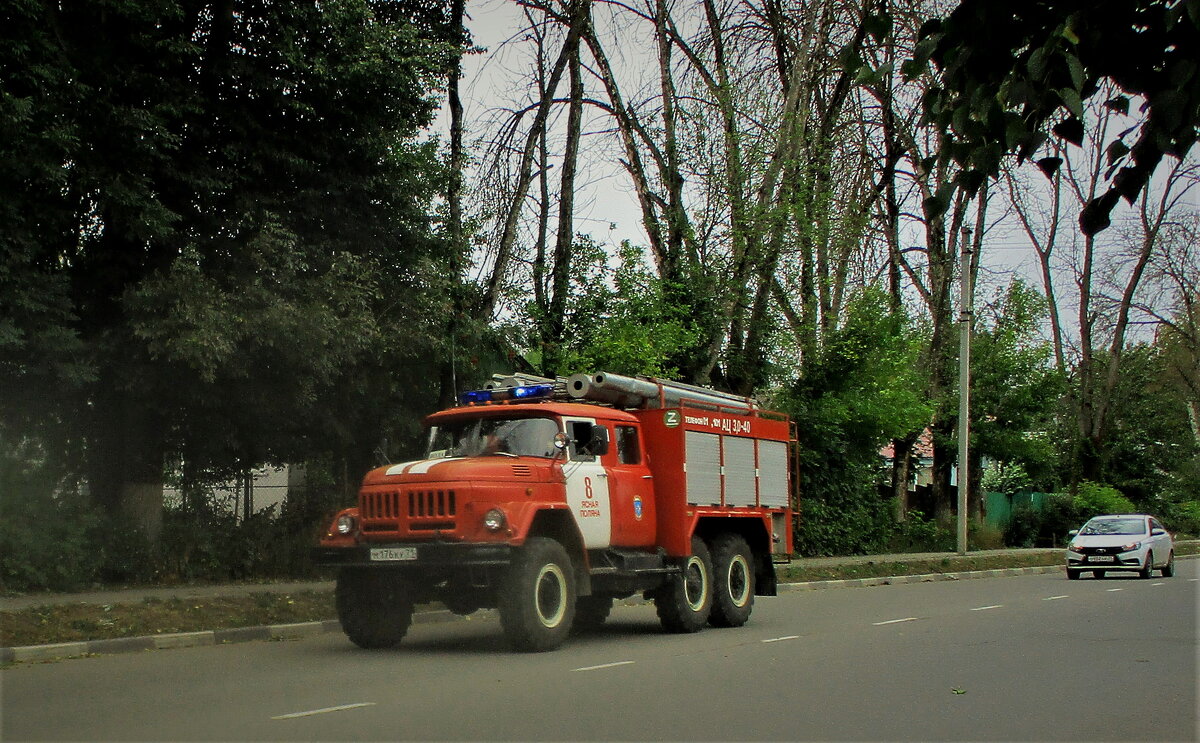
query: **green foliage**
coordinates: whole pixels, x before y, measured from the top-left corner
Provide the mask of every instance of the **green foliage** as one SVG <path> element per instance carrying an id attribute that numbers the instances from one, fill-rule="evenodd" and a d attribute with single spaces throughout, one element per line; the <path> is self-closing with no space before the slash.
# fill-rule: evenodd
<path id="1" fill-rule="evenodd" d="M 1081 519 L 1088 519 L 1098 515 L 1130 513 L 1136 513 L 1138 508 L 1116 489 L 1106 485 L 1084 481 L 1080 483 L 1072 502 L 1075 509 Z"/>
<path id="2" fill-rule="evenodd" d="M 1001 463 L 985 470 L 981 479 L 981 486 L 984 491 L 1004 493 L 1010 495 L 1023 491 L 1032 490 L 1034 484 L 1020 461 L 1008 464 Z"/>
<path id="3" fill-rule="evenodd" d="M 1084 520 L 1075 506 L 1073 498 L 1069 493 L 1055 493 L 1046 495 L 1040 508 L 1030 505 L 1023 505 L 1014 509 L 1010 523 L 1004 533 L 1004 543 L 1011 547 L 1052 547 L 1065 545 L 1069 531 L 1080 527 Z"/>
<path id="4" fill-rule="evenodd" d="M 1200 16 L 1193 3 L 1168 0 L 1133 0 L 1110 4 L 1073 5 L 1021 0 L 1000 4 L 985 0 L 963 0 L 945 18 L 932 19 L 923 26 L 913 59 L 903 66 L 909 77 L 920 74 L 931 59 L 941 71 L 941 85 L 924 96 L 925 117 L 954 136 L 938 157 L 961 166 L 959 182 L 973 191 L 988 177 L 996 176 L 1002 158 L 1013 152 L 1023 160 L 1035 156 L 1050 135 L 1080 146 L 1085 129 L 1084 101 L 1102 92 L 1101 80 L 1112 80 L 1123 93 L 1104 105 L 1127 114 L 1131 96 L 1144 101 L 1148 115 L 1118 136 L 1107 146 L 1110 190 L 1092 199 L 1080 218 L 1083 233 L 1093 234 L 1109 226 L 1109 214 L 1122 196 L 1132 203 L 1149 179 L 1165 153 L 1182 159 L 1195 142 L 1200 116 L 1200 71 L 1192 52 L 1200 38 Z M 1056 158 L 1044 158 L 1037 165 L 1051 175 L 1062 162 Z M 1135 131 L 1132 146 L 1123 141 Z"/>
<path id="5" fill-rule="evenodd" d="M 676 378 L 679 370 L 672 365 L 682 350 L 697 345 L 699 336 L 685 310 L 667 301 L 669 287 L 647 267 L 643 250 L 625 241 L 617 250 L 615 266 L 611 264 L 606 248 L 581 235 L 575 242 L 570 287 L 558 373 L 606 371 L 621 374 Z M 536 307 L 531 304 L 526 308 L 531 317 L 540 317 Z M 535 350 L 532 359 L 544 359 L 546 353 Z M 541 338 L 533 338 L 533 344 L 540 344 Z"/>
<path id="6" fill-rule="evenodd" d="M 1161 515 L 1161 519 L 1167 529 L 1185 535 L 1193 537 L 1200 536 L 1200 500 L 1191 500 L 1171 504 Z"/>
<path id="7" fill-rule="evenodd" d="M 26 442 L 6 442 L 0 449 L 0 591 L 42 588 L 53 590 L 75 590 L 89 585 L 97 578 L 95 550 L 101 519 L 84 505 L 71 484 L 60 481 L 58 468 L 45 461 L 45 452 Z"/>
<path id="8" fill-rule="evenodd" d="M 904 521 L 898 522 L 888 544 L 888 552 L 902 553 L 907 552 L 928 552 L 951 551 L 956 548 L 956 535 L 954 530 L 939 524 L 934 519 L 927 519 L 917 512 L 910 512 Z"/>
<path id="9" fill-rule="evenodd" d="M 429 207 L 443 180 L 436 143 L 417 136 L 436 111 L 435 91 L 465 40 L 450 29 L 444 4 L 369 0 L 185 8 L 149 0 L 59 5 L 10 3 L 0 30 L 0 220 L 0 416 L 54 451 L 51 459 L 71 474 L 85 470 L 92 495 L 100 502 L 120 507 L 124 482 L 153 482 L 166 459 L 181 457 L 198 477 L 221 475 L 260 463 L 369 450 L 428 408 L 430 371 L 451 354 L 441 345 L 449 318 L 433 299 L 452 295 L 457 276 L 443 268 L 453 249 L 433 234 Z M 132 536 L 121 552 L 136 553 Z"/>
<path id="10" fill-rule="evenodd" d="M 1046 300 L 1020 280 L 1015 280 L 980 311 L 981 320 L 972 341 L 972 434 L 974 452 L 1002 463 L 1000 470 L 1030 480 L 1027 484 L 990 489 L 1008 492 L 1035 486 L 1045 488 L 1057 485 L 1058 456 L 1052 443 L 1059 401 L 1066 390 L 1065 380 L 1053 367 L 1051 346 L 1041 336 L 1041 327 L 1046 314 Z"/>
<path id="11" fill-rule="evenodd" d="M 799 481 L 802 495 L 803 511 L 796 547 L 801 554 L 844 554 L 882 549 L 892 534 L 892 504 L 877 493 L 879 450 L 887 440 L 923 426 L 929 420 L 930 408 L 921 395 L 916 360 L 919 347 L 904 316 L 891 311 L 884 292 L 872 288 L 851 299 L 843 325 L 829 334 L 822 350 L 806 359 L 802 375 L 791 388 L 769 403 L 790 415 L 797 426 L 800 457 Z"/>

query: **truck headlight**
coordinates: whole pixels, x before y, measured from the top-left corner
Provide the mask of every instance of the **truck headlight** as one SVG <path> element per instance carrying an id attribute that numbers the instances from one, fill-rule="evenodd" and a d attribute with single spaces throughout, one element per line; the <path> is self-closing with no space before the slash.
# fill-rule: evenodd
<path id="1" fill-rule="evenodd" d="M 505 528 L 507 524 L 506 516 L 503 511 L 497 508 L 493 508 L 486 513 L 483 518 L 483 525 L 488 531 L 497 532 Z"/>
<path id="2" fill-rule="evenodd" d="M 352 533 L 355 529 L 356 525 L 355 518 L 350 515 L 340 515 L 335 522 L 335 531 L 341 535 L 347 535 Z"/>

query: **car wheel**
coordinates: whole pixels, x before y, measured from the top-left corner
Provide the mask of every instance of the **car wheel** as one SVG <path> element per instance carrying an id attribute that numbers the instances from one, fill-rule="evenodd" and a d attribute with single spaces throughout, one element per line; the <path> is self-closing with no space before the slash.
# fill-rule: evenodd
<path id="1" fill-rule="evenodd" d="M 1160 570 L 1163 577 L 1174 577 L 1174 554 L 1172 550 L 1169 554 L 1168 560 L 1165 566 Z"/>
<path id="2" fill-rule="evenodd" d="M 1092 570 L 1092 574 L 1094 578 L 1099 579 L 1103 578 L 1105 575 L 1105 570 Z"/>
<path id="3" fill-rule="evenodd" d="M 1148 579 L 1152 577 L 1154 566 L 1154 556 L 1152 551 L 1147 553 L 1147 554 L 1143 568 L 1139 571 L 1141 578 Z"/>
<path id="4" fill-rule="evenodd" d="M 1067 576 L 1069 580 L 1078 580 L 1080 577 L 1082 571 L 1067 569 Z"/>

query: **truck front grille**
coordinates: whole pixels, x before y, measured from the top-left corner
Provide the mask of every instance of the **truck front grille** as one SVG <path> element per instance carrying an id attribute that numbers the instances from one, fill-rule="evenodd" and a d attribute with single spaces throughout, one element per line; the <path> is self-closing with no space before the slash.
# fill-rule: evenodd
<path id="1" fill-rule="evenodd" d="M 399 532 L 404 526 L 409 531 L 442 531 L 454 529 L 457 510 L 457 502 L 455 490 L 414 490 L 410 491 L 369 492 L 360 494 L 359 506 L 365 532 L 379 533 L 384 532 Z"/>

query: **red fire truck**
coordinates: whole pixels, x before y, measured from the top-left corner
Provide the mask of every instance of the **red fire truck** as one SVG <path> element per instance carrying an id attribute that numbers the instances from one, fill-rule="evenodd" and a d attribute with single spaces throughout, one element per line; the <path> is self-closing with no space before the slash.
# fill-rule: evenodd
<path id="1" fill-rule="evenodd" d="M 366 649 L 395 646 L 408 631 L 415 604 L 439 600 L 456 614 L 496 607 L 508 643 L 518 651 L 543 651 L 560 646 L 573 629 L 596 628 L 606 620 L 614 600 L 640 593 L 655 603 L 662 626 L 670 632 L 694 632 L 706 625 L 735 628 L 749 620 L 755 595 L 776 595 L 775 562 L 789 559 L 792 523 L 789 442 L 795 439 L 787 416 L 763 410 L 751 399 L 678 383 L 601 373 L 563 378 L 510 377 L 462 395 L 462 404 L 427 417 L 428 446 L 423 459 L 377 468 L 366 475 L 356 505 L 335 515 L 314 553 L 317 564 L 338 567 L 336 601 L 341 626 L 352 642 Z"/>

